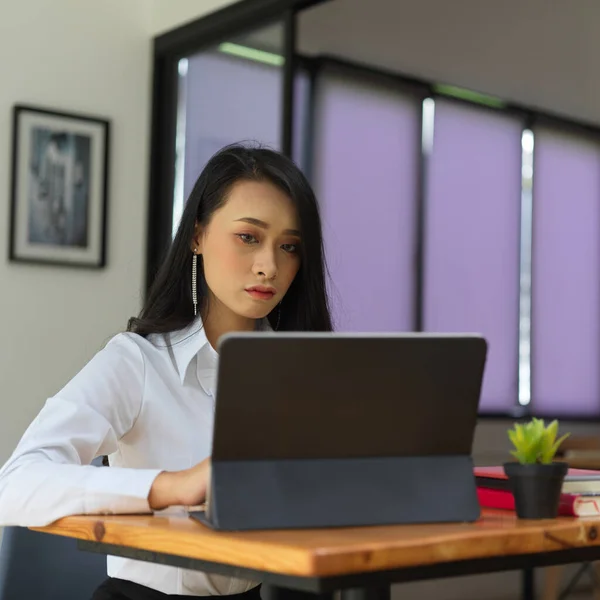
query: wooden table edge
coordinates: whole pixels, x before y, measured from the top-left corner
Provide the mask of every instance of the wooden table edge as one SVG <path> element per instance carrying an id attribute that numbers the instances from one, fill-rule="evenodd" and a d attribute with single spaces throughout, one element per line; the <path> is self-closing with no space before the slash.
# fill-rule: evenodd
<path id="1" fill-rule="evenodd" d="M 401 569 L 471 560 L 542 553 L 600 545 L 600 518 L 584 519 L 564 518 L 540 522 L 522 522 L 512 528 L 490 528 L 473 526 L 462 531 L 447 530 L 444 524 L 439 525 L 439 534 L 426 536 L 421 544 L 412 538 L 406 541 L 394 540 L 390 543 L 373 540 L 360 544 L 360 548 L 331 545 L 308 548 L 284 541 L 286 533 L 293 539 L 294 532 L 280 532 L 282 540 L 278 542 L 261 539 L 255 534 L 214 532 L 198 523 L 188 526 L 186 516 L 142 517 L 120 515 L 110 516 L 99 515 L 66 517 L 48 526 L 30 528 L 36 531 L 95 542 L 131 548 L 280 575 L 312 578 L 341 576 L 361 573 Z M 325 530 L 314 530 L 322 535 Z"/>

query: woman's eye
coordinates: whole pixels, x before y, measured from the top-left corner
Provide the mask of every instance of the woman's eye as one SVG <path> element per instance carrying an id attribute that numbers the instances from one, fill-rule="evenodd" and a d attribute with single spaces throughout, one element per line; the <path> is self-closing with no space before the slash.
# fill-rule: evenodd
<path id="1" fill-rule="evenodd" d="M 250 234 L 241 233 L 243 234 L 238 234 L 238 236 L 244 243 L 249 244 L 254 243 L 257 241 L 255 236 L 254 236 Z"/>
<path id="2" fill-rule="evenodd" d="M 298 245 L 296 244 L 284 244 L 283 246 L 282 244 L 282 248 L 285 252 L 292 253 L 297 253 L 298 251 Z"/>

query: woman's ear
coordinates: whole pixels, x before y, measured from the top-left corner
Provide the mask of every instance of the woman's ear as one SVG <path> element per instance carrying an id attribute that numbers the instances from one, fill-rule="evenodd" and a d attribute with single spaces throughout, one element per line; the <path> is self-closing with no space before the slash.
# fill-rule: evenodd
<path id="1" fill-rule="evenodd" d="M 203 229 L 201 225 L 197 222 L 195 226 L 195 229 L 191 244 L 191 251 L 196 254 L 202 254 L 202 243 Z"/>

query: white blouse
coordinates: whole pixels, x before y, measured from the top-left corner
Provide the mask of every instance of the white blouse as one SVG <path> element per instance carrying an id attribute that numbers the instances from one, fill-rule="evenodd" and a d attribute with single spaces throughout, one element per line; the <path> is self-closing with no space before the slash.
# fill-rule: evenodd
<path id="1" fill-rule="evenodd" d="M 151 513 L 148 497 L 153 481 L 160 472 L 190 468 L 210 455 L 212 444 L 215 391 L 218 356 L 207 339 L 199 318 L 187 328 L 171 334 L 143 337 L 130 333 L 117 334 L 56 396 L 50 398 L 25 433 L 12 456 L 0 471 L 0 526 L 44 526 L 64 516 L 83 514 Z M 241 593 L 257 583 L 173 567 L 108 556 L 108 575 L 133 581 L 168 594 L 197 595 L 216 595 Z M 89 465 L 99 455 L 109 455 L 110 468 Z"/>

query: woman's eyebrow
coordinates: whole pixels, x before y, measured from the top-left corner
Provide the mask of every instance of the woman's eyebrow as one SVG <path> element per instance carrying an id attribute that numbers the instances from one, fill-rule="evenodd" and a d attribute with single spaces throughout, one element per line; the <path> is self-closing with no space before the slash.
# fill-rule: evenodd
<path id="1" fill-rule="evenodd" d="M 259 227 L 263 229 L 269 229 L 269 224 L 261 220 L 255 218 L 249 217 L 243 217 L 234 221 L 239 222 L 245 222 Z M 293 235 L 301 237 L 301 232 L 296 229 L 287 229 L 283 232 L 289 235 Z"/>

